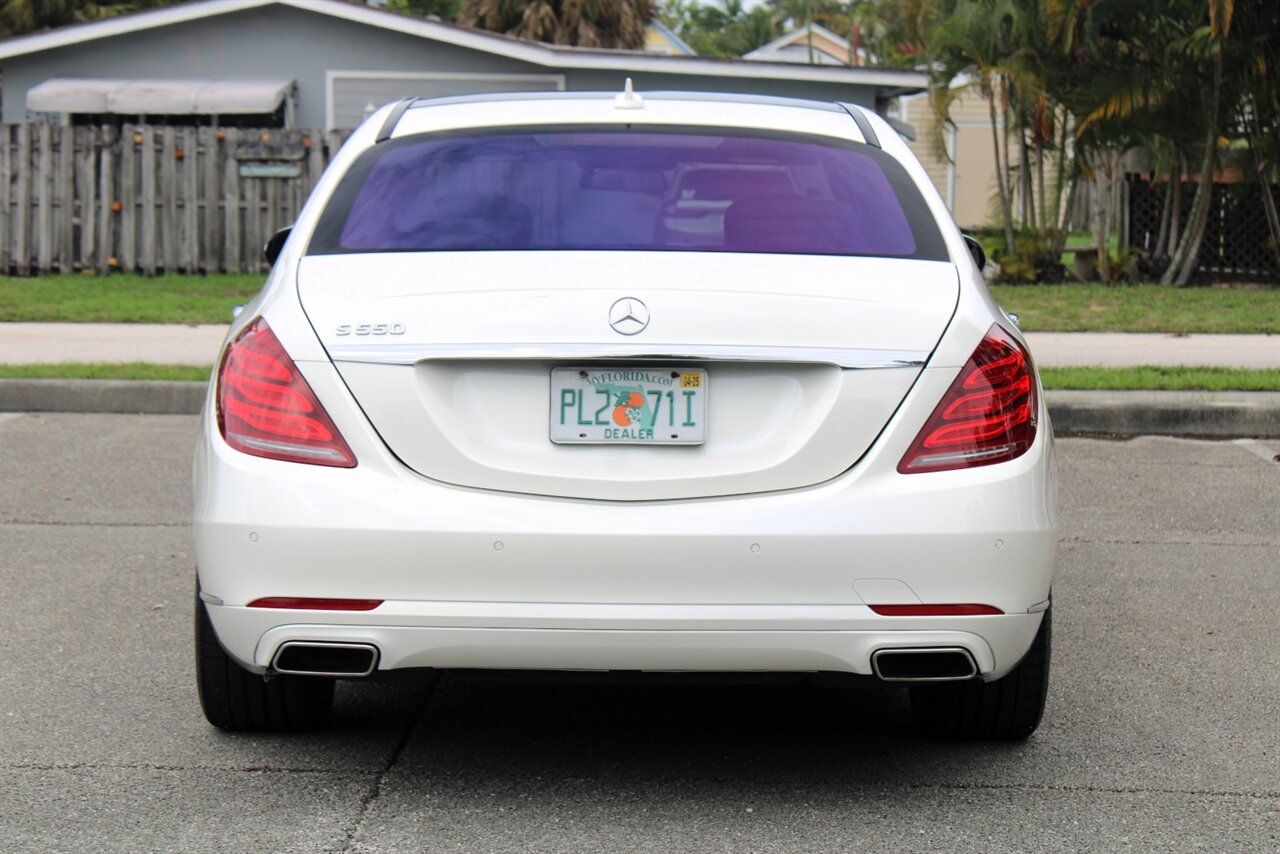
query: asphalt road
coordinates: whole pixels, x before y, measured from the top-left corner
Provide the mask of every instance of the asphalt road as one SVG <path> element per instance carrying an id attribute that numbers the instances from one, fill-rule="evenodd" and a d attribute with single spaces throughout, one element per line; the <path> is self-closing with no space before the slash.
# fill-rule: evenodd
<path id="1" fill-rule="evenodd" d="M 182 416 L 2 415 L 0 427 L 0 847 L 4 851 L 1055 851 L 1059 850 L 1280 851 L 1280 467 L 1275 444 L 1140 439 L 1120 444 L 1079 439 L 1058 442 L 1064 516 L 1056 590 L 1053 677 L 1046 720 L 1032 740 L 1018 746 L 917 741 L 904 727 L 905 699 L 893 693 L 801 687 L 526 685 L 441 681 L 434 685 L 340 687 L 335 729 L 306 737 L 230 737 L 205 725 L 195 701 L 191 661 L 192 544 L 189 528 L 189 456 L 196 419 Z"/>

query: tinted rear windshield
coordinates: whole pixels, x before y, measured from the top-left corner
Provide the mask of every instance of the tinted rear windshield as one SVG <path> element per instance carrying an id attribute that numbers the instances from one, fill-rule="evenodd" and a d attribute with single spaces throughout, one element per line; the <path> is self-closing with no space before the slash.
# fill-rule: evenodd
<path id="1" fill-rule="evenodd" d="M 879 256 L 927 260 L 948 260 L 942 238 L 925 203 L 901 165 L 877 148 L 818 137 L 749 135 L 735 130 L 715 133 L 596 128 L 413 137 L 386 143 L 365 152 L 344 176 L 311 241 L 309 254 L 409 251 L 520 250 L 643 250 Z"/>

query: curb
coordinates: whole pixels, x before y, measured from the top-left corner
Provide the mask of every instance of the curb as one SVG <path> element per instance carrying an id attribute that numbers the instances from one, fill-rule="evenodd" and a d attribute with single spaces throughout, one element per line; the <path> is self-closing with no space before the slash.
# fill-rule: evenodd
<path id="1" fill-rule="evenodd" d="M 1158 435 L 1214 439 L 1257 438 L 1280 439 L 1280 393 L 1267 392 L 1072 391 L 1046 391 L 1055 434 L 1059 436 L 1098 436 L 1123 438 L 1141 435 Z"/>
<path id="2" fill-rule="evenodd" d="M 0 378 L 0 412 L 53 412 L 141 414 L 199 414 L 206 395 L 207 383 L 182 381 L 82 380 L 59 380 Z"/>
<path id="3" fill-rule="evenodd" d="M 1156 435 L 1217 439 L 1251 438 L 1280 439 L 1280 392 L 1050 391 L 1047 396 L 1055 434 L 1061 437 L 1084 436 L 1123 438 L 1141 435 Z M 45 412 L 194 415 L 200 412 L 206 396 L 206 382 L 99 380 L 0 379 L 0 412 Z"/>

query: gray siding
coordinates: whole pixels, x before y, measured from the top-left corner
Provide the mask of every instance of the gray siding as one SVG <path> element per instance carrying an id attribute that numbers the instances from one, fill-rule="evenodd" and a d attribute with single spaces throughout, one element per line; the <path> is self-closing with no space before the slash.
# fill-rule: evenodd
<path id="1" fill-rule="evenodd" d="M 203 79 L 292 78 L 298 82 L 298 126 L 323 129 L 325 120 L 326 70 L 445 71 L 471 73 L 545 73 L 549 70 L 510 59 L 286 7 L 264 7 L 52 50 L 5 61 L 3 123 L 25 122 L 25 91 L 52 77 Z"/>
<path id="2" fill-rule="evenodd" d="M 341 128 L 356 127 L 366 116 L 369 105 L 376 107 L 406 97 L 437 97 L 455 95 L 521 91 L 543 91 L 560 89 L 564 80 L 563 75 L 549 74 L 525 75 L 486 75 L 472 76 L 460 74 L 434 75 L 430 77 L 414 76 L 410 73 L 400 76 L 352 76 L 341 71 L 335 71 L 332 76 L 333 104 L 333 126 Z"/>
<path id="3" fill-rule="evenodd" d="M 715 77 L 695 75 L 638 73 L 630 75 L 637 91 L 656 91 L 673 90 L 723 92 L 850 102 L 872 109 L 876 106 L 874 90 L 870 87 L 831 83 L 771 80 L 751 77 Z M 621 91 L 626 73 L 611 71 L 571 70 L 566 72 L 568 90 Z"/>
<path id="4" fill-rule="evenodd" d="M 423 80 L 415 87 L 388 76 L 385 87 L 339 87 L 341 103 L 334 102 L 336 125 L 349 127 L 371 99 L 376 105 L 410 93 L 428 95 L 492 91 L 487 84 L 464 75 L 563 75 L 568 90 L 621 90 L 626 71 L 573 70 L 547 67 L 287 7 L 269 6 L 68 46 L 4 61 L 4 98 L 0 120 L 7 124 L 28 121 L 24 100 L 27 89 L 53 77 L 197 79 L 294 79 L 298 87 L 296 125 L 305 128 L 326 128 L 327 72 L 415 72 L 459 75 L 456 83 Z M 848 101 L 874 108 L 873 88 L 853 85 L 695 75 L 632 73 L 637 89 L 720 91 Z M 556 87 L 514 82 L 496 88 L 506 90 Z"/>

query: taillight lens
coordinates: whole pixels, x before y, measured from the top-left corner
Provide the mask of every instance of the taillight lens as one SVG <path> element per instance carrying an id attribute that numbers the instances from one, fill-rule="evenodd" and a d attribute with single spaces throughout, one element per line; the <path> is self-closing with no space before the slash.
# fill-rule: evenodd
<path id="1" fill-rule="evenodd" d="M 1031 447 L 1036 434 L 1037 410 L 1036 384 L 1029 354 L 1009 333 L 998 325 L 993 325 L 950 387 L 897 467 L 902 474 L 951 470 L 986 465 L 1011 460 L 1023 454 Z"/>
<path id="2" fill-rule="evenodd" d="M 285 461 L 349 468 L 357 466 L 355 457 L 314 394 L 264 319 L 259 318 L 239 335 L 228 348 L 219 371 L 218 402 L 218 421 L 221 434 L 230 446 L 247 454 Z"/>

